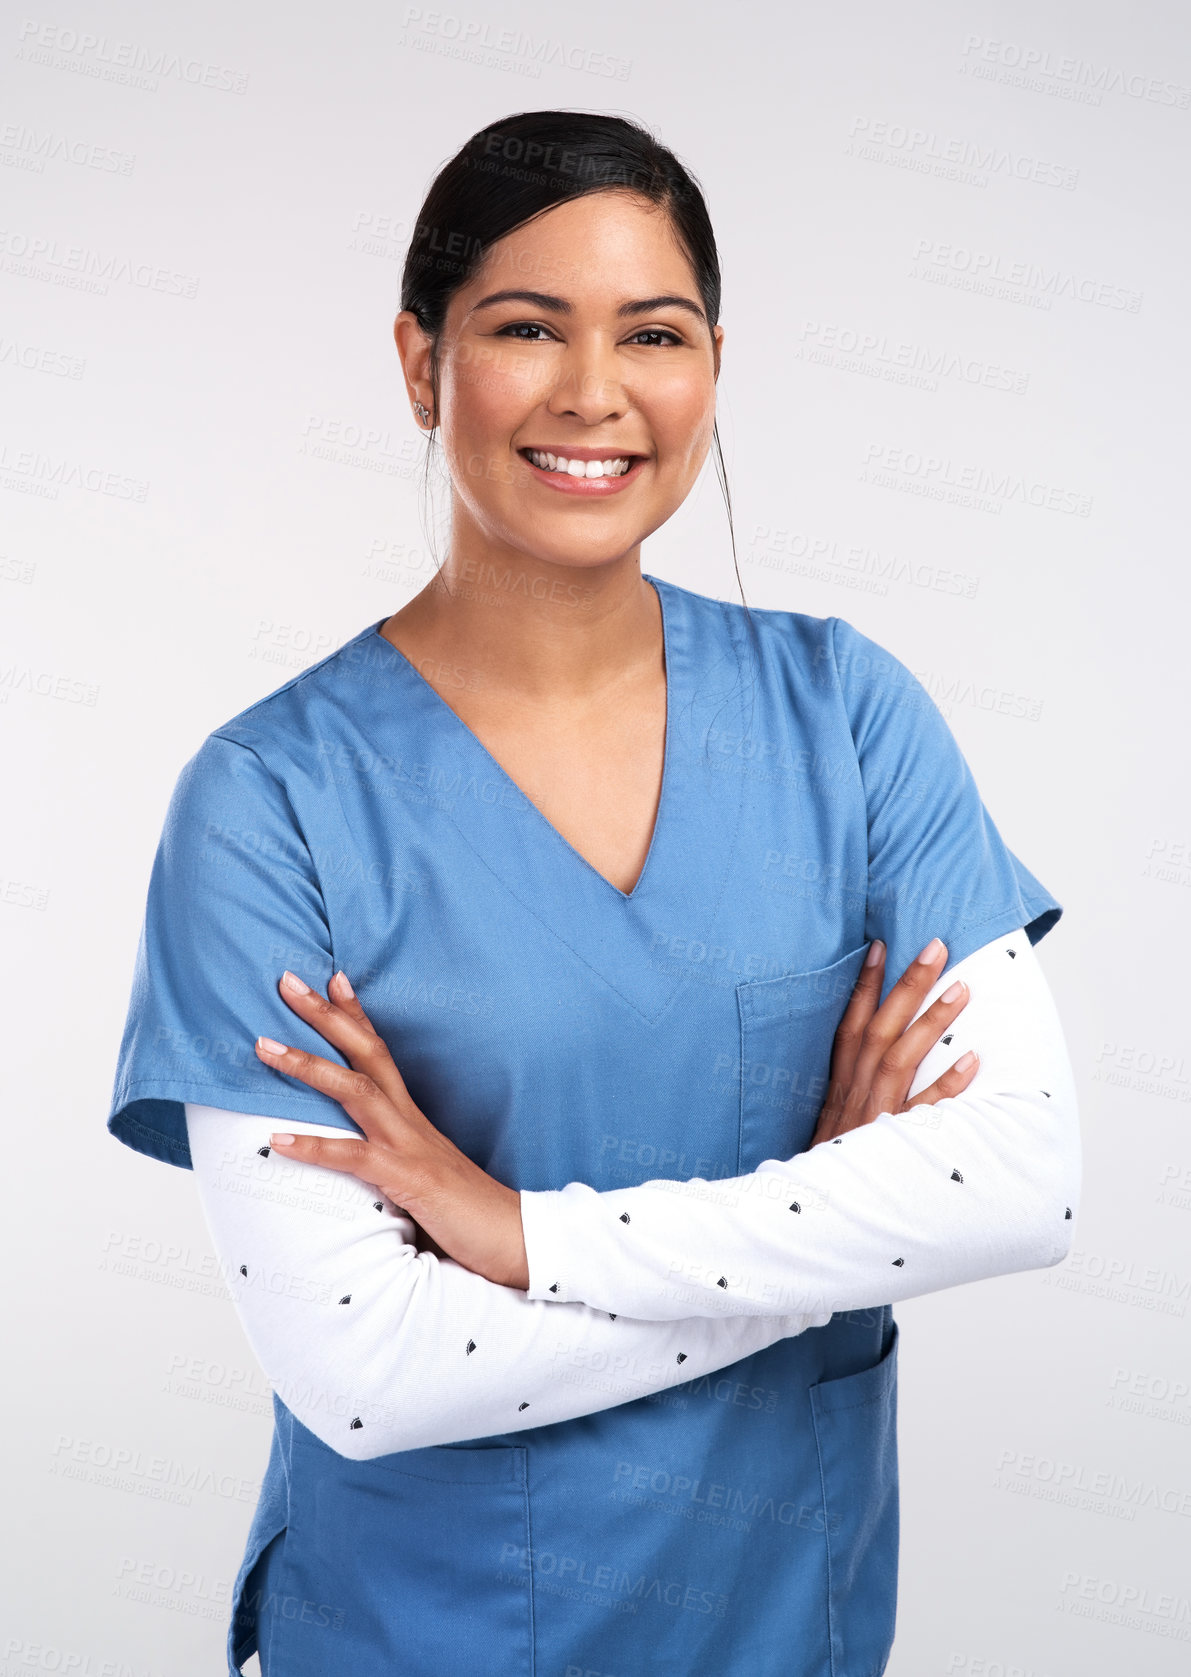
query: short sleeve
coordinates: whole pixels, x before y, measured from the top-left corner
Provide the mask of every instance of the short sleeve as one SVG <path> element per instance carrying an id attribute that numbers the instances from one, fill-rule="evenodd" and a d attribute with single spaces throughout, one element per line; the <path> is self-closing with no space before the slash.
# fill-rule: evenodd
<path id="1" fill-rule="evenodd" d="M 181 771 L 172 794 L 151 874 L 128 1011 L 119 1051 L 107 1129 L 119 1140 L 150 1157 L 185 1168 L 192 1168 L 184 1111 L 185 1101 L 236 1111 L 337 1125 L 354 1134 L 362 1133 L 335 1101 L 265 1065 L 255 1054 L 255 1038 L 263 1034 L 345 1065 L 343 1057 L 286 1005 L 276 986 L 287 967 L 323 991 L 335 968 L 331 936 L 315 864 L 283 785 L 251 747 L 212 733 Z"/>
<path id="2" fill-rule="evenodd" d="M 1032 946 L 1060 919 L 1063 907 L 1008 848 L 983 803 L 969 767 L 942 714 L 920 681 L 896 658 L 841 619 L 832 619 L 834 658 L 863 784 L 868 820 L 868 872 L 865 938 L 881 938 L 887 946 L 885 993 L 935 935 L 948 945 L 948 968 L 1002 934 L 1024 927 Z"/>

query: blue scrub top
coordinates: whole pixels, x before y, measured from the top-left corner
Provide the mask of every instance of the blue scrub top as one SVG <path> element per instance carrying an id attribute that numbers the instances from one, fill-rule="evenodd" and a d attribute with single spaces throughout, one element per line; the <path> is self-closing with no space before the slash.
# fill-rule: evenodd
<path id="1" fill-rule="evenodd" d="M 641 878 L 627 895 L 604 879 L 535 808 L 452 709 L 373 624 L 212 733 L 179 774 L 154 865 L 107 1129 L 141 1153 L 189 1169 L 184 1101 L 358 1129 L 339 1106 L 259 1062 L 252 1046 L 260 1033 L 337 1058 L 278 996 L 285 966 L 320 988 L 342 966 L 422 1110 L 476 1162 L 515 1189 L 629 1186 L 649 1179 L 734 1176 L 807 1148 L 825 1092 L 832 1038 L 871 938 L 887 942 L 886 990 L 934 935 L 948 944 L 950 964 L 1019 925 L 1037 942 L 1063 911 L 1001 840 L 941 713 L 907 667 L 841 619 L 742 608 L 648 576 L 661 598 L 668 684 L 664 772 L 655 829 Z M 897 1561 L 896 1326 L 887 1307 L 849 1313 L 689 1384 L 568 1422 L 354 1463 L 321 1443 L 275 1395 L 273 1447 L 236 1589 L 227 1649 L 232 1673 L 261 1640 L 283 1675 L 581 1677 L 872 1677 L 884 1670 L 893 1634 Z"/>

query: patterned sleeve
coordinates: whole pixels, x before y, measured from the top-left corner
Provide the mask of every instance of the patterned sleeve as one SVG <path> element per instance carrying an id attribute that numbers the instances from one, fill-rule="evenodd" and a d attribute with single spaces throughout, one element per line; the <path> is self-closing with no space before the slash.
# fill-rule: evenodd
<path id="1" fill-rule="evenodd" d="M 583 1183 L 520 1195 L 532 1299 L 574 1301 L 659 1321 L 695 1314 L 726 1317 L 796 1311 L 815 1314 L 881 1306 L 958 1284 L 1060 1262 L 1069 1250 L 1080 1182 L 1078 1117 L 1073 1077 L 1054 1003 L 1024 927 L 1018 926 L 958 962 L 930 989 L 919 1014 L 959 977 L 967 981 L 971 996 L 952 1027 L 921 1063 L 910 1093 L 921 1091 L 970 1047 L 980 1053 L 980 1068 L 963 1094 L 876 1120 L 786 1160 L 766 1160 L 750 1175 L 723 1180 L 655 1181 L 600 1193 Z"/>
<path id="2" fill-rule="evenodd" d="M 413 1222 L 378 1190 L 347 1174 L 277 1155 L 268 1144 L 276 1119 L 185 1103 L 196 1180 L 212 1239 L 244 1331 L 267 1377 L 297 1418 L 338 1454 L 357 1459 L 533 1428 L 606 1409 L 722 1368 L 821 1321 L 794 1316 L 761 1320 L 644 1322 L 575 1304 L 560 1312 L 415 1246 Z M 294 1133 L 342 1135 L 336 1127 L 286 1120 Z"/>

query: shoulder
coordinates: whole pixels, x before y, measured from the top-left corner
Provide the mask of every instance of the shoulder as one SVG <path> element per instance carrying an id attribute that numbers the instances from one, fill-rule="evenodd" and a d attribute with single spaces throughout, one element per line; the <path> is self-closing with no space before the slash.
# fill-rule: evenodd
<path id="1" fill-rule="evenodd" d="M 377 685 L 386 663 L 399 655 L 377 632 L 379 620 L 369 624 L 330 653 L 300 671 L 220 724 L 207 738 L 238 744 L 254 751 L 265 760 L 300 749 L 302 744 L 318 737 L 314 730 L 335 711 L 354 710 L 367 689 Z"/>
<path id="2" fill-rule="evenodd" d="M 369 624 L 330 653 L 295 674 L 212 729 L 179 774 L 178 787 L 212 795 L 235 784 L 245 791 L 254 786 L 264 789 L 269 782 L 286 788 L 323 781 L 326 756 L 341 742 L 345 720 L 359 720 L 375 700 L 374 695 L 392 673 L 388 667 L 399 654 L 376 632 L 380 620 Z"/>
<path id="3" fill-rule="evenodd" d="M 746 607 L 742 603 L 711 598 L 667 581 L 664 586 L 696 624 L 727 633 L 741 651 L 752 646 L 764 664 L 781 666 L 808 679 L 816 688 L 834 687 L 849 704 L 866 694 L 904 691 L 919 684 L 903 660 L 840 616 L 822 617 L 787 609 Z"/>
<path id="4" fill-rule="evenodd" d="M 649 577 L 660 590 L 672 616 L 679 611 L 686 622 L 706 639 L 725 637 L 742 650 L 752 645 L 766 661 L 800 656 L 822 662 L 822 649 L 829 646 L 833 620 L 775 608 L 746 607 L 743 603 L 711 597 L 658 577 Z"/>
<path id="5" fill-rule="evenodd" d="M 364 684 L 378 680 L 379 654 L 392 658 L 395 651 L 378 635 L 374 622 L 337 648 L 212 729 L 178 772 L 167 820 L 167 837 L 203 835 L 226 843 L 228 834 L 268 830 L 274 835 L 301 826 L 296 810 L 310 793 L 325 784 L 327 755 L 341 737 L 344 716 L 355 716 L 365 699 Z"/>

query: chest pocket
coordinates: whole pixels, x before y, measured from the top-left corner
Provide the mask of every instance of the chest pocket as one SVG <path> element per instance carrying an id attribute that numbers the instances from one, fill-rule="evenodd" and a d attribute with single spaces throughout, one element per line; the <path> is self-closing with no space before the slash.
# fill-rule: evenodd
<path id="1" fill-rule="evenodd" d="M 869 945 L 865 942 L 827 967 L 736 985 L 740 1033 L 740 1093 L 737 1174 L 752 1172 L 766 1158 L 787 1158 L 808 1148 L 827 1089 L 833 1038 L 860 971 Z"/>

